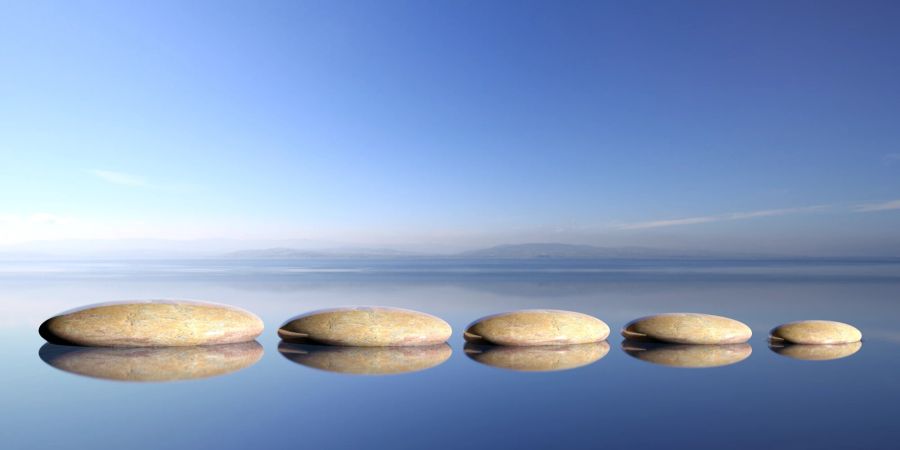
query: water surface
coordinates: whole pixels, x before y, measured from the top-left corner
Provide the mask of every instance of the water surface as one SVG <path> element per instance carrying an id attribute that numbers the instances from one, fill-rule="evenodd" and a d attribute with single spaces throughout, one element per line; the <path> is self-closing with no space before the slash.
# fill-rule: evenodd
<path id="1" fill-rule="evenodd" d="M 754 448 L 778 446 L 797 448 L 885 448 L 900 440 L 897 428 L 900 364 L 900 264 L 881 261 L 470 261 L 455 260 L 345 261 L 24 261 L 0 263 L 0 329 L 2 365 L 0 395 L 5 413 L 0 433 L 5 448 L 229 449 L 248 448 Z M 36 332 L 39 322 L 55 313 L 86 304 L 116 300 L 162 298 L 195 299 L 234 304 L 261 315 L 268 327 L 256 347 L 178 354 L 166 352 L 73 355 L 47 346 Z M 641 348 L 612 335 L 606 346 L 550 349 L 538 354 L 507 353 L 464 346 L 461 330 L 478 317 L 511 309 L 545 307 L 580 311 L 604 319 L 616 333 L 629 320 L 656 312 L 689 311 L 725 315 L 746 322 L 755 334 L 748 347 L 711 350 Z M 287 318 L 306 311 L 343 305 L 387 305 L 421 310 L 444 318 L 455 328 L 449 347 L 403 352 L 365 352 L 280 344 L 274 331 Z M 865 342 L 856 349 L 834 349 L 834 357 L 769 348 L 764 337 L 769 329 L 783 322 L 810 318 L 842 320 L 861 328 Z"/>

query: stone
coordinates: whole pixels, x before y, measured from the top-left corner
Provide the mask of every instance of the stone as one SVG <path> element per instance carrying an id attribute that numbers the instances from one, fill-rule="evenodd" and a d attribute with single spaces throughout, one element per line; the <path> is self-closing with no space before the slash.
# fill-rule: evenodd
<path id="1" fill-rule="evenodd" d="M 748 343 L 719 345 L 713 344 L 702 345 L 696 344 L 672 344 L 642 341 L 626 340 L 622 344 L 622 349 L 629 355 L 640 360 L 664 366 L 687 368 L 706 368 L 724 366 L 737 363 L 749 357 L 753 351 Z"/>
<path id="2" fill-rule="evenodd" d="M 557 310 L 536 309 L 508 312 L 490 316 L 480 319 L 469 326 L 463 335 L 467 342 L 508 346 L 557 345 L 579 344 L 603 341 L 609 336 L 609 326 L 601 320 L 591 316 L 577 312 Z"/>
<path id="3" fill-rule="evenodd" d="M 466 343 L 464 349 L 465 353 L 470 359 L 489 366 L 516 371 L 542 372 L 567 370 L 591 364 L 603 358 L 609 351 L 609 344 L 605 341 L 591 343 L 547 346 L 503 346 Z"/>
<path id="4" fill-rule="evenodd" d="M 153 300 L 136 302 L 121 302 L 92 305 L 63 313 L 47 320 L 40 326 L 39 333 L 50 343 L 70 345 L 106 347 L 151 347 L 217 345 L 252 341 L 262 333 L 264 327 L 263 322 L 254 314 L 235 307 L 203 302 Z"/>
<path id="5" fill-rule="evenodd" d="M 862 337 L 861 333 L 857 328 L 845 323 L 821 320 L 808 320 L 804 321 L 793 322 L 778 326 L 770 331 L 770 341 L 782 341 L 795 344 L 838 344 L 858 342 Z"/>
<path id="6" fill-rule="evenodd" d="M 329 345 L 375 347 L 384 346 L 403 346 L 436 345 L 446 342 L 451 335 L 452 330 L 449 324 L 441 319 L 425 313 L 404 309 L 384 307 L 346 307 L 312 312 L 292 318 L 279 328 L 278 334 L 284 341 L 305 343 L 311 341 Z"/>
<path id="7" fill-rule="evenodd" d="M 627 340 L 639 340 L 686 344 L 736 344 L 748 342 L 752 335 L 751 329 L 743 323 L 729 318 L 713 315 L 693 313 L 669 313 L 640 318 L 628 323 L 623 329 L 621 333 Z"/>
<path id="8" fill-rule="evenodd" d="M 218 376 L 234 372 L 251 366 L 261 359 L 264 352 L 262 346 L 256 341 L 242 343 L 191 347 L 135 347 L 131 348 L 111 347 L 86 347 L 44 344 L 39 351 L 39 357 L 50 366 L 71 373 L 101 379 L 140 382 L 161 382 L 197 379 Z"/>
<path id="9" fill-rule="evenodd" d="M 450 358 L 453 350 L 445 343 L 426 346 L 384 347 L 357 347 L 317 345 L 280 342 L 278 349 L 280 354 L 292 362 L 313 368 L 337 373 L 371 375 L 389 375 L 421 371 L 438 366 Z"/>
<path id="10" fill-rule="evenodd" d="M 855 342 L 840 344 L 793 344 L 781 342 L 770 342 L 770 349 L 777 354 L 791 358 L 801 360 L 816 361 L 833 360 L 847 357 L 856 353 L 862 346 L 862 342 Z"/>

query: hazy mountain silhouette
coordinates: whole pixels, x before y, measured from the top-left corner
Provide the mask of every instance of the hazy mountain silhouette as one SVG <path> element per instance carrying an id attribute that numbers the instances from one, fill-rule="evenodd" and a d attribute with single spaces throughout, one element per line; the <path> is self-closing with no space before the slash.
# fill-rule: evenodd
<path id="1" fill-rule="evenodd" d="M 243 250 L 227 253 L 221 256 L 226 258 L 243 259 L 296 259 L 319 258 L 389 258 L 398 257 L 415 256 L 417 254 L 389 249 L 371 249 L 363 248 L 308 250 L 280 247 L 275 248 Z"/>
<path id="2" fill-rule="evenodd" d="M 697 258 L 730 257 L 741 256 L 745 257 L 762 255 L 739 254 L 707 251 L 695 251 L 675 250 L 641 247 L 601 247 L 586 245 L 577 245 L 554 243 L 526 243 L 523 244 L 502 245 L 460 253 L 458 256 L 469 258 L 501 258 L 519 259 L 542 258 L 574 258 L 595 259 L 618 258 Z"/>
<path id="3" fill-rule="evenodd" d="M 345 258 L 380 258 L 413 257 L 463 258 L 478 259 L 530 259 L 541 258 L 574 259 L 681 258 L 751 257 L 760 255 L 739 254 L 718 252 L 673 250 L 639 247 L 602 247 L 553 243 L 524 243 L 526 244 L 501 245 L 488 248 L 467 251 L 450 255 L 435 255 L 411 253 L 387 249 L 352 249 L 307 250 L 288 248 L 274 248 L 238 251 L 222 255 L 227 258 L 260 259 L 291 259 L 340 257 Z"/>

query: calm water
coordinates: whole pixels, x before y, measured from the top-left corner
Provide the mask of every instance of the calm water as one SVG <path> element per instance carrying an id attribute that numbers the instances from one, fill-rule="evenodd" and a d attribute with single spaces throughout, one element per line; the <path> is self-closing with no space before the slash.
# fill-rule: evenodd
<path id="1" fill-rule="evenodd" d="M 4 448 L 179 449 L 214 448 L 761 448 L 890 448 L 900 441 L 896 418 L 900 416 L 900 262 L 617 262 L 331 261 L 301 262 L 212 261 L 98 262 L 0 262 L 0 330 L 2 363 L 0 440 Z M 210 353 L 67 354 L 44 345 L 36 330 L 43 318 L 83 304 L 118 300 L 155 298 L 201 299 L 236 305 L 261 315 L 268 327 L 255 346 Z M 279 345 L 275 331 L 285 318 L 310 310 L 343 305 L 376 305 L 417 309 L 440 316 L 455 328 L 448 348 L 407 354 L 366 354 Z M 748 323 L 754 332 L 750 357 L 725 351 L 721 358 L 741 361 L 714 368 L 682 368 L 658 364 L 672 360 L 667 353 L 636 357 L 624 352 L 617 331 L 624 323 L 639 316 L 668 311 L 691 311 L 726 315 Z M 466 354 L 460 333 L 471 320 L 504 310 L 542 307 L 576 310 L 603 318 L 615 331 L 607 349 L 558 349 L 542 355 Z M 807 361 L 780 355 L 767 348 L 766 332 L 778 323 L 809 318 L 849 321 L 864 332 L 864 344 L 854 355 L 835 360 Z M 120 378 L 210 376 L 173 382 L 123 382 L 78 375 L 50 366 L 44 359 L 73 370 Z M 484 364 L 578 365 L 601 356 L 597 361 L 574 369 L 549 372 L 521 372 Z M 397 361 L 421 371 L 390 375 L 357 375 L 321 370 L 398 371 Z M 715 360 L 719 356 L 685 350 L 679 361 Z"/>

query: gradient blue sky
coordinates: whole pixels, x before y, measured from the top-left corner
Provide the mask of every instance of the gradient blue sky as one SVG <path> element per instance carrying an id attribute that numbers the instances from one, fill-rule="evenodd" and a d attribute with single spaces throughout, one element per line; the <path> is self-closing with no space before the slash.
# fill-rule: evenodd
<path id="1" fill-rule="evenodd" d="M 183 2 L 12 1 L 0 4 L 0 245 L 47 239 L 167 238 L 308 239 L 349 244 L 428 248 L 460 248 L 523 241 L 544 241 L 827 254 L 900 254 L 900 3 L 892 1 L 652 2 L 349 1 Z"/>

